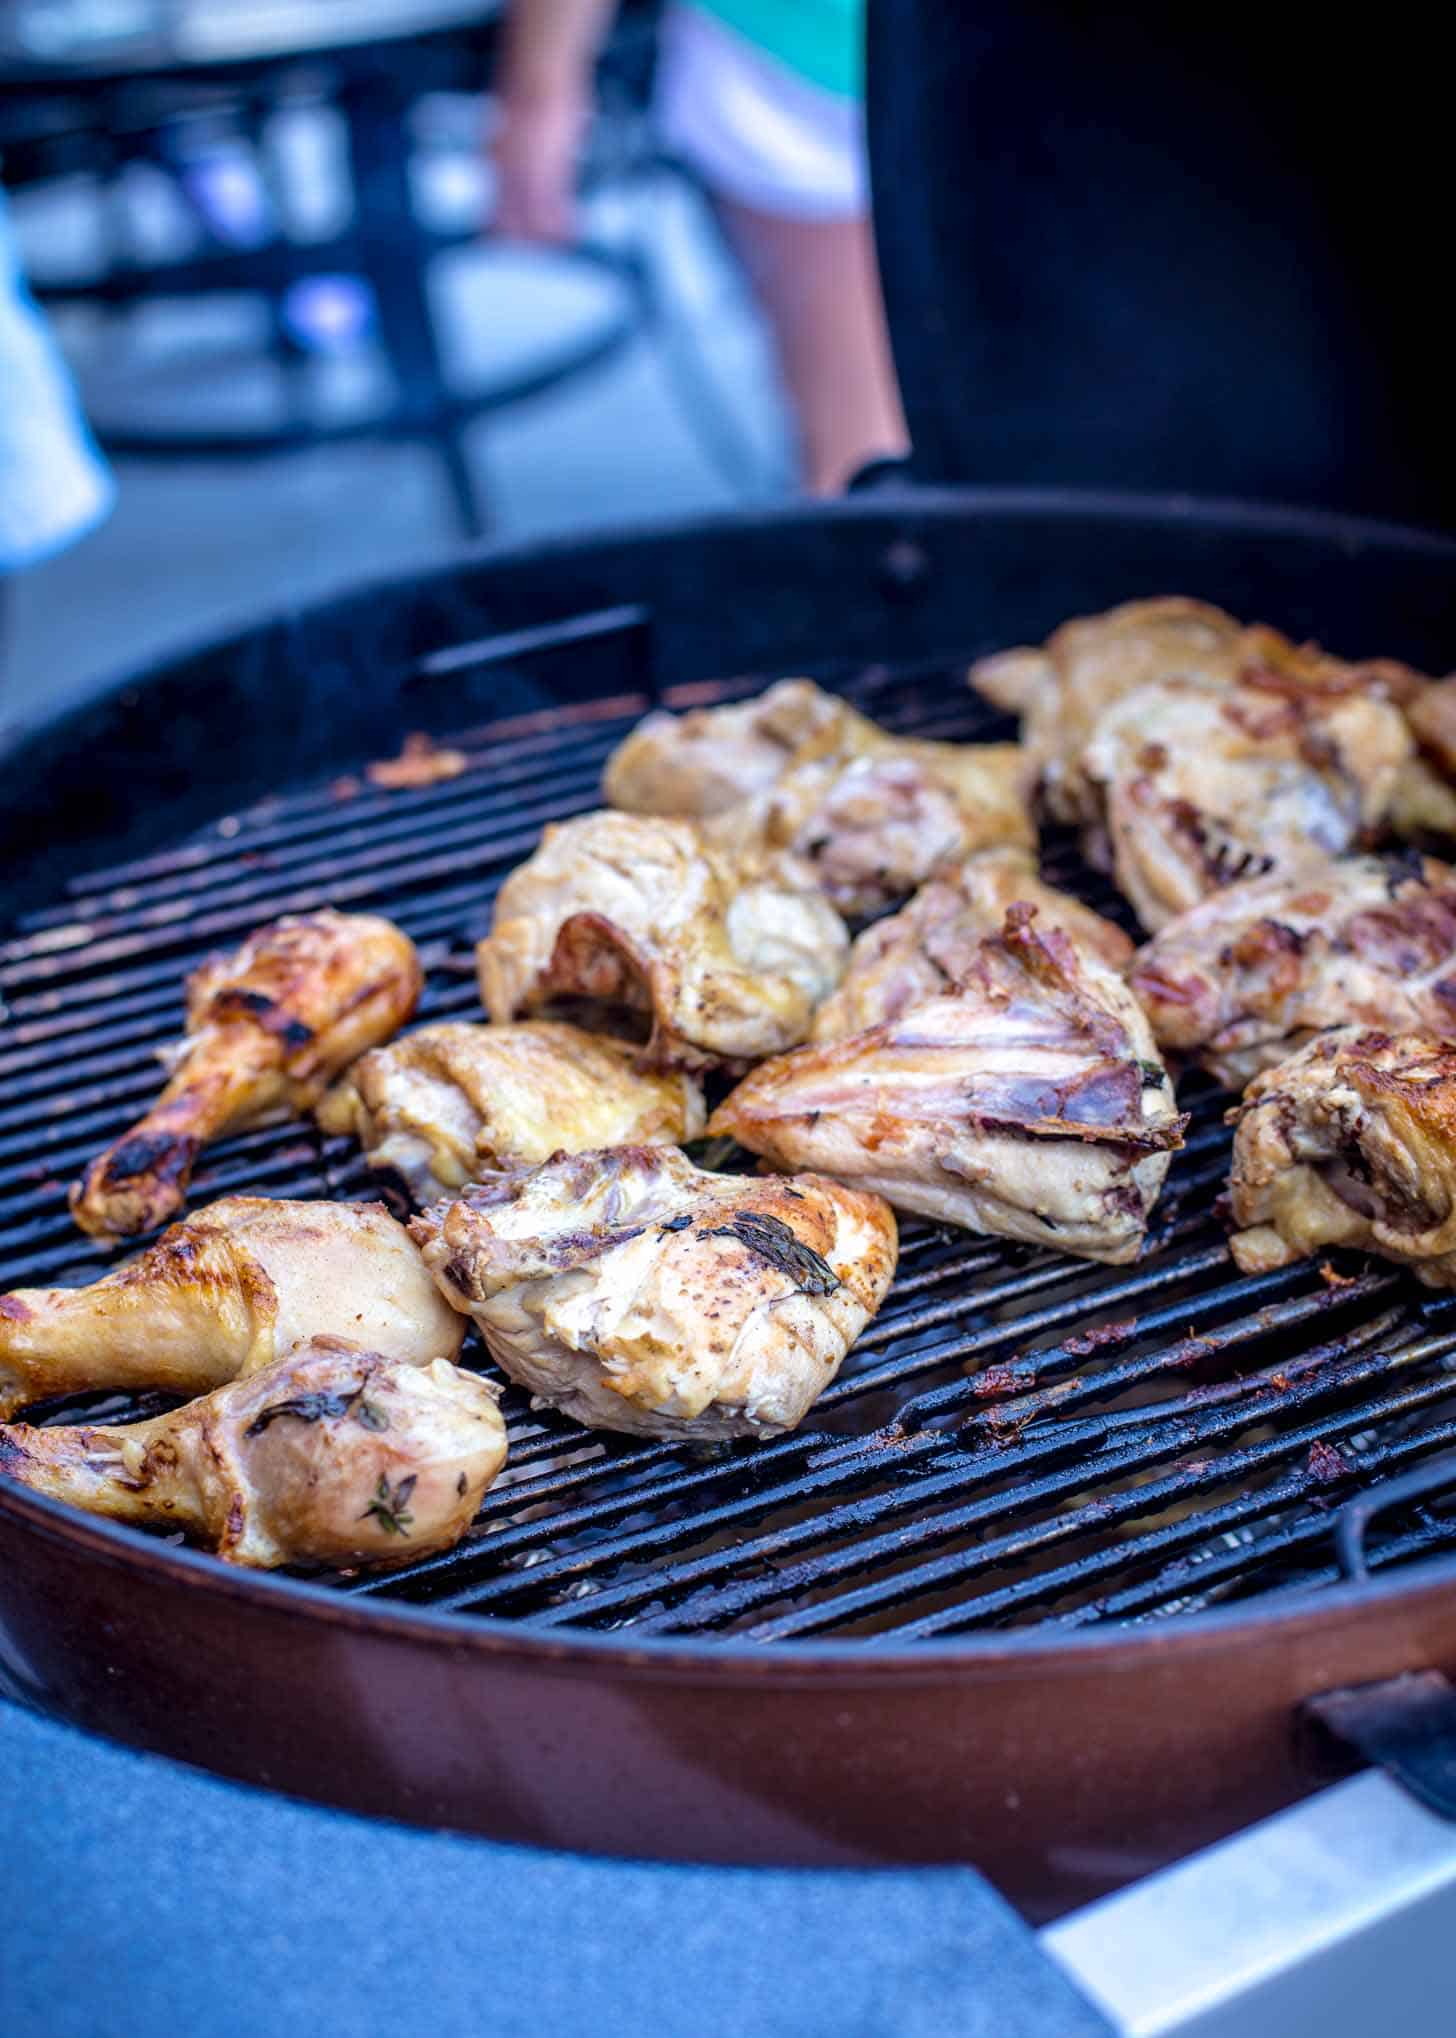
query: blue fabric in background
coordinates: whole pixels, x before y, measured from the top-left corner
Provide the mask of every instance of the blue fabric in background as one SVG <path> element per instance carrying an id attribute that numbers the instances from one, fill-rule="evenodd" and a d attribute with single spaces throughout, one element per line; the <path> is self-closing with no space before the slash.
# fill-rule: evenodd
<path id="1" fill-rule="evenodd" d="M 93 1739 L 0 1702 L 0 1765 L 8 1807 L 0 1850 L 0 2028 L 7 2038 L 100 2038 L 171 2031 L 181 2038 L 269 2038 L 273 2032 L 308 2031 L 320 2038 L 577 2038 L 712 2038 L 1107 2038 L 1109 2026 L 1047 1959 L 1022 1921 L 970 1871 L 805 1872 L 685 1868 L 598 1862 L 356 1819 L 241 1788 Z"/>

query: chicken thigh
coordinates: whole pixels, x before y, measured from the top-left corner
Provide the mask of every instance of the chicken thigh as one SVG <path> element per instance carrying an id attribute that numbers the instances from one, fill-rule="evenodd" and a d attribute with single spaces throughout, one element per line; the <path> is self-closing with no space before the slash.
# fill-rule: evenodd
<path id="1" fill-rule="evenodd" d="M 1186 676 L 1147 684 L 1127 694 L 1100 715 L 1083 755 L 1084 774 L 1103 805 L 1087 846 L 1094 862 L 1109 861 L 1119 886 L 1148 930 L 1154 930 L 1228 882 L 1354 849 L 1385 821 L 1399 773 L 1413 751 L 1400 709 L 1374 693 L 1334 695 L 1288 690 L 1260 679 L 1228 685 Z"/>
<path id="2" fill-rule="evenodd" d="M 852 944 L 848 969 L 838 990 L 818 1009 L 809 1039 L 821 1045 L 896 1018 L 916 1004 L 947 992 L 974 963 L 982 939 L 1001 930 L 1008 908 L 1021 901 L 1037 907 L 1039 928 L 1060 927 L 1074 942 L 1117 970 L 1130 962 L 1134 946 L 1122 930 L 1073 898 L 1043 883 L 1030 852 L 1012 848 L 985 850 L 938 871 L 903 910 L 866 928 Z"/>
<path id="3" fill-rule="evenodd" d="M 1015 782 L 1019 765 L 1003 768 L 1002 759 L 1011 746 L 985 746 L 986 758 L 977 762 L 975 776 L 961 768 L 957 779 L 915 756 L 895 753 L 861 755 L 847 761 L 834 754 L 797 761 L 772 787 L 704 824 L 704 834 L 756 870 L 819 889 L 847 918 L 866 918 L 900 902 L 940 866 L 987 844 L 1035 845 L 1035 833 Z"/>
<path id="4" fill-rule="evenodd" d="M 341 1204 L 232 1196 L 173 1226 L 136 1259 L 83 1289 L 20 1289 L 0 1297 L 0 1420 L 32 1401 L 96 1389 L 159 1389 L 178 1394 L 197 1394 L 272 1364 L 312 1337 L 337 1336 L 405 1363 L 422 1364 L 458 1353 L 465 1326 L 441 1299 L 405 1229 L 379 1204 Z"/>
<path id="5" fill-rule="evenodd" d="M 554 1154 L 630 1142 L 681 1142 L 697 1137 L 706 1122 L 701 1085 L 690 1073 L 638 1073 L 636 1050 L 629 1044 L 568 1025 L 541 1021 L 499 1026 L 446 1022 L 423 1027 L 361 1057 L 317 1108 L 325 1130 L 356 1135 L 376 1167 L 394 1169 L 420 1204 L 485 1172 L 543 1162 Z"/>
<path id="6" fill-rule="evenodd" d="M 823 768 L 802 787 L 786 794 L 784 813 L 805 822 L 823 785 L 834 783 L 833 766 L 869 759 L 912 765 L 933 779 L 960 811 L 966 850 L 995 842 L 1035 843 L 1035 829 L 1020 791 L 1021 761 L 1019 745 L 954 743 L 897 737 L 841 699 L 802 679 L 782 681 L 752 701 L 675 716 L 659 712 L 646 717 L 610 758 L 604 780 L 605 797 L 612 806 L 636 813 L 696 817 L 720 815 L 744 802 L 743 813 L 765 814 L 761 799 L 792 771 L 811 764 Z"/>
<path id="7" fill-rule="evenodd" d="M 1040 932 L 1034 905 L 1011 906 L 1000 934 L 985 939 L 955 987 L 861 1033 L 766 1062 L 741 1082 L 710 1120 L 709 1134 L 726 1133 L 779 1167 L 812 1167 L 882 1194 L 897 1207 L 971 1229 L 1034 1242 L 1115 1264 L 1134 1259 L 1183 1125 L 1145 1018 L 1117 974 L 1054 926 Z"/>
<path id="8" fill-rule="evenodd" d="M 1456 1287 L 1456 1042 L 1428 1033 L 1391 1033 L 1348 1026 L 1318 1035 L 1305 1048 L 1255 1079 L 1237 1112 L 1231 1181 L 1235 1260 L 1248 1273 L 1277 1267 L 1331 1245 L 1359 1247 L 1410 1266 L 1419 1279 L 1431 1286 Z"/>
<path id="9" fill-rule="evenodd" d="M 363 1051 L 391 1037 L 416 1009 L 422 982 L 418 958 L 410 940 L 387 919 L 327 911 L 286 918 L 253 934 L 234 957 L 212 959 L 193 974 L 187 986 L 186 1038 L 173 1053 L 171 1076 L 152 1110 L 91 1164 L 71 1193 L 72 1216 L 83 1231 L 104 1238 L 149 1231 L 181 1209 L 199 1149 L 222 1134 L 310 1110 L 338 1072 Z"/>
<path id="10" fill-rule="evenodd" d="M 0 1427 L 0 1474 L 70 1505 L 138 1526 L 185 1530 L 230 1563 L 257 1568 L 296 1563 L 343 1565 L 402 1563 L 450 1547 L 463 1535 L 506 1457 L 506 1433 L 493 1386 L 441 1359 L 419 1368 L 322 1337 L 262 1370 L 151 1420 L 118 1426 Z"/>
<path id="11" fill-rule="evenodd" d="M 1098 804 L 1082 770 L 1082 755 L 1102 712 L 1129 692 L 1149 682 L 1191 676 L 1221 684 L 1232 684 L 1243 664 L 1242 625 L 1218 608 L 1182 596 L 1131 601 L 1101 614 L 1076 618 L 1062 624 L 1040 648 L 1020 648 L 983 657 L 970 670 L 971 685 L 999 706 L 1021 714 L 1026 776 L 1057 820 L 1073 823 L 1095 819 Z"/>
<path id="12" fill-rule="evenodd" d="M 1139 687 L 1172 679 L 1191 681 L 1214 690 L 1250 682 L 1307 699 L 1366 696 L 1408 706 L 1428 684 L 1419 673 L 1391 658 L 1345 661 L 1311 643 L 1297 644 L 1267 625 L 1243 625 L 1221 609 L 1179 596 L 1128 602 L 1101 614 L 1076 618 L 1060 626 L 1042 647 L 1009 650 L 979 660 L 970 670 L 971 684 L 999 706 L 1022 714 L 1028 788 L 1037 792 L 1053 817 L 1068 823 L 1097 821 L 1101 805 L 1083 759 L 1096 726 L 1108 709 Z"/>
<path id="13" fill-rule="evenodd" d="M 1227 1087 L 1239 1090 L 1260 1070 L 1287 1057 L 1311 1032 L 1347 1024 L 1442 1033 L 1456 1027 L 1456 870 L 1432 858 L 1405 852 L 1399 855 L 1350 857 L 1230 885 L 1169 924 L 1140 951 L 1129 980 L 1163 1049 L 1196 1059 Z"/>
<path id="14" fill-rule="evenodd" d="M 785 679 L 749 701 L 677 714 L 657 710 L 645 717 L 613 752 L 604 771 L 603 794 L 609 806 L 637 814 L 699 817 L 715 814 L 772 785 L 786 769 L 795 753 L 809 740 L 863 719 L 845 702 L 806 679 Z"/>
<path id="15" fill-rule="evenodd" d="M 836 1373 L 850 1345 L 879 1308 L 893 1276 L 898 1243 L 893 1215 L 879 1198 L 809 1175 L 790 1180 L 732 1177 L 704 1172 L 673 1148 L 638 1146 L 558 1159 L 533 1171 L 508 1174 L 414 1220 L 412 1230 L 446 1297 L 478 1323 L 493 1356 L 510 1377 L 587 1426 L 669 1437 L 769 1436 L 795 1428 Z"/>
<path id="16" fill-rule="evenodd" d="M 776 877 L 750 878 L 725 850 L 709 846 L 693 822 L 600 812 L 547 828 L 537 853 L 506 880 L 496 902 L 493 930 L 476 948 L 482 999 L 496 1024 L 569 996 L 649 1015 L 652 1029 L 643 1062 L 647 1067 L 692 1069 L 750 1061 L 803 1040 L 817 1006 L 839 980 L 848 953 L 848 931 L 827 900 Z"/>

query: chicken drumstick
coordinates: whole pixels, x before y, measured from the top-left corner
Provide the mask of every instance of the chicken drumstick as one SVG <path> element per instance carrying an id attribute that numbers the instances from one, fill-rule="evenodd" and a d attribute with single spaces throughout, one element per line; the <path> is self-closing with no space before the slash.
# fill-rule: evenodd
<path id="1" fill-rule="evenodd" d="M 181 1208 L 199 1149 L 222 1134 L 311 1109 L 335 1075 L 361 1053 L 391 1037 L 416 1009 L 422 982 L 419 960 L 410 939 L 385 918 L 325 911 L 284 919 L 253 934 L 235 956 L 208 961 L 188 980 L 186 1038 L 176 1052 L 171 1076 L 152 1110 L 90 1165 L 69 1198 L 72 1214 L 82 1230 L 104 1239 L 152 1230 Z"/>
<path id="2" fill-rule="evenodd" d="M 186 1529 L 228 1562 L 258 1568 L 301 1562 L 339 1565 L 407 1561 L 450 1546 L 463 1534 L 506 1457 L 506 1430 L 490 1384 L 441 1360 L 421 1369 L 323 1337 L 259 1372 L 152 1420 L 116 1426 L 0 1427 L 0 1474 L 82 1509 L 141 1526 Z"/>
<path id="3" fill-rule="evenodd" d="M 413 1242 L 380 1204 L 339 1204 L 236 1197 L 221 1200 L 173 1227 L 135 1261 L 82 1289 L 22 1289 L 0 1297 L 0 1421 L 32 1401 L 99 1388 L 156 1388 L 179 1394 L 201 1393 L 273 1363 L 319 1334 L 343 1337 L 408 1365 L 455 1357 L 463 1335 L 463 1320 L 441 1300 Z"/>

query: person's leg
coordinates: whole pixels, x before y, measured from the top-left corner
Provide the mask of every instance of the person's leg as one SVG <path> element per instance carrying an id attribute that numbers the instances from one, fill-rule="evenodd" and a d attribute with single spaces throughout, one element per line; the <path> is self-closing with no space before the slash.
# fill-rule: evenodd
<path id="1" fill-rule="evenodd" d="M 771 327 L 800 432 L 805 484 L 817 496 L 838 493 L 859 468 L 875 458 L 898 456 L 908 449 L 908 436 L 891 354 L 870 224 L 863 215 L 827 220 L 803 220 L 752 208 L 739 201 L 716 194 L 714 202 L 725 231 Z"/>

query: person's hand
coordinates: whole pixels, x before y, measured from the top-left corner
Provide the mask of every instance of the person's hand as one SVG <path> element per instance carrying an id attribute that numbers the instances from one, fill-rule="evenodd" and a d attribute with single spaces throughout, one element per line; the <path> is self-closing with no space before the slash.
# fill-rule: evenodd
<path id="1" fill-rule="evenodd" d="M 573 239 L 576 227 L 575 177 L 578 157 L 589 114 L 585 92 L 564 88 L 548 95 L 526 96 L 508 94 L 502 101 L 489 149 L 496 180 L 496 201 L 491 224 L 502 235 L 527 242 L 559 244 Z"/>

